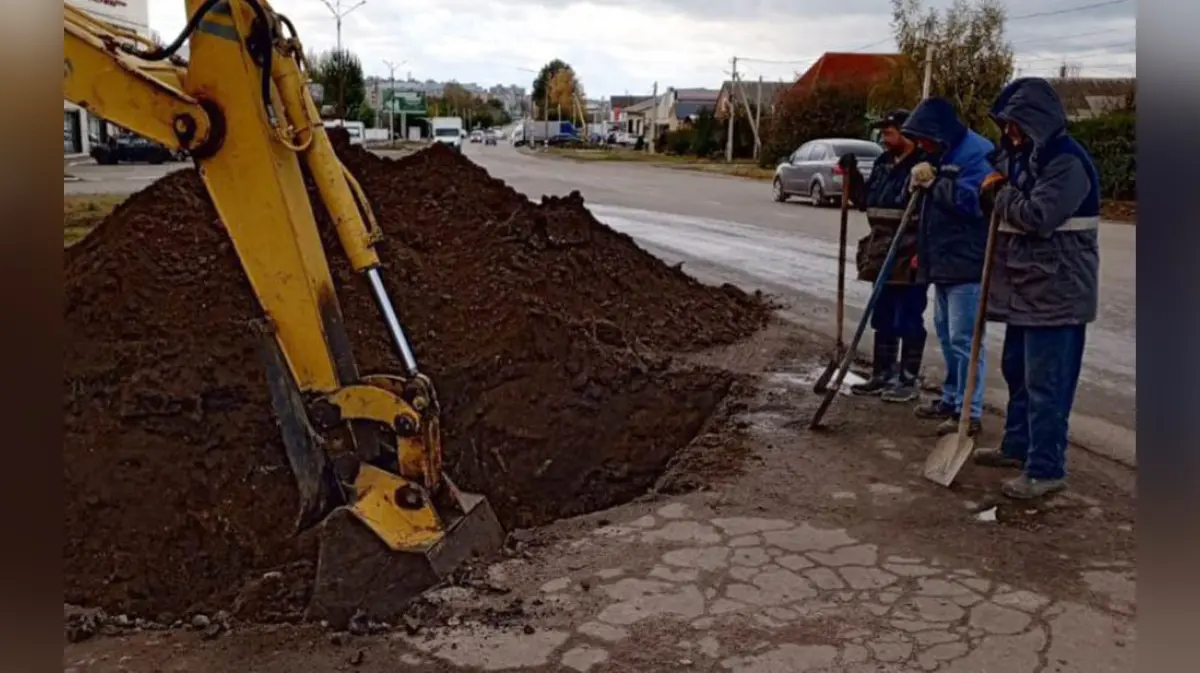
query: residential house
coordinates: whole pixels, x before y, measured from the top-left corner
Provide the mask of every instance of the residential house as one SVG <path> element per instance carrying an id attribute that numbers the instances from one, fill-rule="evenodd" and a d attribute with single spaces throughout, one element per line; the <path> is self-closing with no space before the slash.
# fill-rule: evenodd
<path id="1" fill-rule="evenodd" d="M 712 89 L 694 88 L 678 89 L 669 86 L 666 91 L 656 97 L 650 97 L 627 106 L 621 111 L 627 123 L 620 129 L 636 135 L 650 135 L 653 127 L 653 135 L 677 129 L 695 119 L 701 109 L 705 108 L 714 109 L 720 91 Z"/>
<path id="2" fill-rule="evenodd" d="M 1097 117 L 1105 113 L 1125 107 L 1136 92 L 1136 78 L 1100 78 L 1070 77 L 1068 78 L 1047 78 L 1049 82 L 1058 94 L 1071 121 Z"/>
<path id="3" fill-rule="evenodd" d="M 743 93 L 752 110 L 761 99 L 764 115 L 770 114 L 773 110 L 780 94 L 792 86 L 792 82 L 773 81 L 757 81 L 741 82 L 741 91 L 737 90 L 735 83 L 730 80 L 723 83 L 715 104 L 715 113 L 718 118 L 727 119 L 729 107 L 731 100 L 741 106 Z"/>
<path id="4" fill-rule="evenodd" d="M 791 90 L 806 93 L 821 85 L 861 85 L 869 87 L 890 76 L 894 69 L 899 66 L 902 55 L 896 54 L 842 53 L 836 52 L 828 52 L 823 55 L 791 86 Z"/>
<path id="5" fill-rule="evenodd" d="M 632 106 L 652 97 L 648 95 L 634 95 L 610 96 L 608 104 L 608 115 L 606 120 L 610 126 L 618 130 L 626 132 L 633 132 L 630 128 L 630 118 L 625 111 Z"/>
<path id="6" fill-rule="evenodd" d="M 656 97 L 648 97 L 635 103 L 625 106 L 621 111 L 621 118 L 619 122 L 619 130 L 637 136 L 649 135 L 651 119 L 655 118 L 658 111 L 658 104 L 663 96 Z"/>
<path id="7" fill-rule="evenodd" d="M 715 111 L 721 91 L 704 88 L 692 88 L 682 89 L 668 88 L 665 113 L 660 117 L 669 130 L 676 130 L 680 125 L 694 121 L 701 109 L 707 108 Z"/>

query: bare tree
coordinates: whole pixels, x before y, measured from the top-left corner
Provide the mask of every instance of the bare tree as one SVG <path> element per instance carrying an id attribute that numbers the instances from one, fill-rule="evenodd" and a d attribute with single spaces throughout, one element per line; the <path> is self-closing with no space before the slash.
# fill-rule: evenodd
<path id="1" fill-rule="evenodd" d="M 933 48 L 931 95 L 946 97 L 956 105 L 963 120 L 977 130 L 984 126 L 989 108 L 995 97 L 1013 75 L 1013 52 L 1005 37 L 1006 10 L 1000 0 L 957 0 L 942 12 L 924 6 L 921 0 L 892 0 L 895 39 L 904 58 L 899 63 L 897 76 L 890 83 L 872 92 L 872 108 L 879 108 L 902 105 L 910 108 L 918 104 L 927 44 L 932 42 Z"/>

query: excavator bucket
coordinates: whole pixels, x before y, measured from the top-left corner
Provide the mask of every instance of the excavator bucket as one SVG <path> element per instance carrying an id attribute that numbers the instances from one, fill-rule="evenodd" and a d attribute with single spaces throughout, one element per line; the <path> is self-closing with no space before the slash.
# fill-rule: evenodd
<path id="1" fill-rule="evenodd" d="M 499 550 L 505 534 L 486 498 L 471 493 L 456 493 L 456 502 L 440 509 L 456 511 L 453 520 L 441 521 L 431 502 L 405 503 L 407 485 L 401 477 L 364 465 L 355 484 L 359 497 L 353 504 L 337 508 L 321 523 L 321 541 L 316 580 L 306 615 L 307 620 L 325 620 L 336 627 L 344 626 L 358 611 L 383 619 L 400 614 L 414 597 L 442 582 L 473 557 L 487 556 Z"/>
<path id="2" fill-rule="evenodd" d="M 491 555 L 502 546 L 505 532 L 485 497 L 459 491 L 444 474 L 435 493 L 430 493 L 419 484 L 365 462 L 353 466 L 353 474 L 339 478 L 325 452 L 323 442 L 311 424 L 302 397 L 274 339 L 267 335 L 263 349 L 272 403 L 281 429 L 288 460 L 298 485 L 300 505 L 297 520 L 298 531 L 318 525 L 320 541 L 316 578 L 305 619 L 324 620 L 337 627 L 344 627 L 358 610 L 381 619 L 400 614 L 411 600 L 442 581 L 471 558 Z M 340 479 L 350 482 L 344 488 Z"/>

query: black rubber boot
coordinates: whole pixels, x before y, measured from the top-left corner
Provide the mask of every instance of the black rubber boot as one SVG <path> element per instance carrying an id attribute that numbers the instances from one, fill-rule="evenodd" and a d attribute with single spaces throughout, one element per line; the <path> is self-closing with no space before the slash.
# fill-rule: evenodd
<path id="1" fill-rule="evenodd" d="M 879 395 L 894 384 L 895 371 L 899 345 L 899 340 L 893 337 L 886 337 L 876 332 L 874 345 L 872 378 L 865 383 L 852 385 L 850 389 L 852 394 L 860 396 L 872 396 Z"/>
<path id="2" fill-rule="evenodd" d="M 919 384 L 918 380 L 925 344 L 925 336 L 920 336 L 913 338 L 905 338 L 901 344 L 899 373 L 896 381 L 892 387 L 882 392 L 881 399 L 887 402 L 906 403 L 919 399 Z"/>

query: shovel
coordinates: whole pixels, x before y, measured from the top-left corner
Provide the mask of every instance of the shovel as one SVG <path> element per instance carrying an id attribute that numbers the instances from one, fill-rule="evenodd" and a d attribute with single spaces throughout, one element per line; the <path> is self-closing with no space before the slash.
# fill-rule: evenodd
<path id="1" fill-rule="evenodd" d="M 933 451 L 928 455 L 924 469 L 924 478 L 946 487 L 950 486 L 963 466 L 974 450 L 974 439 L 969 436 L 970 401 L 974 396 L 977 384 L 977 366 L 983 339 L 994 249 L 999 223 L 997 212 L 993 210 L 990 223 L 983 267 L 979 302 L 975 320 L 962 406 L 957 433 L 940 437 Z"/>
<path id="2" fill-rule="evenodd" d="M 891 242 L 877 279 L 849 347 L 844 350 L 837 368 L 832 387 L 827 387 L 822 401 L 809 424 L 810 430 L 819 428 L 824 415 L 840 390 L 884 285 L 890 277 L 901 238 L 911 220 L 919 210 L 917 202 L 922 201 L 923 190 L 914 193 L 910 199 Z"/>
<path id="3" fill-rule="evenodd" d="M 843 358 L 846 351 L 844 340 L 845 290 L 845 273 L 847 250 L 849 199 L 850 182 L 847 178 L 844 182 L 841 198 L 837 294 L 836 324 L 837 338 L 835 350 L 826 367 L 814 385 L 814 393 L 823 395 L 827 390 L 828 384 L 838 365 Z"/>

